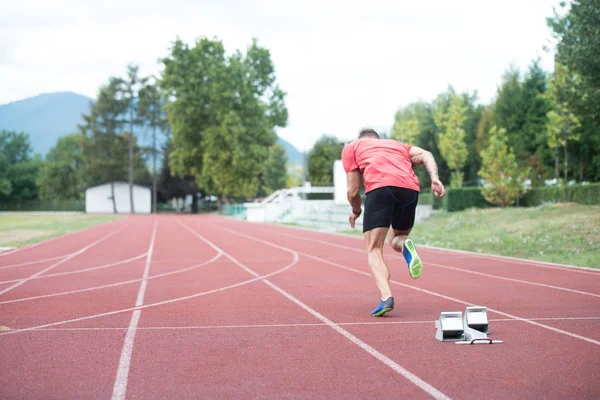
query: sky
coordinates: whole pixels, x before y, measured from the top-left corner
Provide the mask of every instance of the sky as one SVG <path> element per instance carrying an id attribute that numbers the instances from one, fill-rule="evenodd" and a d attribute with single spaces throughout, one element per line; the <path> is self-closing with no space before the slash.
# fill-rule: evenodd
<path id="1" fill-rule="evenodd" d="M 308 150 L 322 134 L 334 135 L 344 141 L 353 140 L 364 126 L 390 133 L 396 111 L 401 107 L 418 100 L 430 101 L 451 85 L 458 91 L 477 92 L 480 103 L 487 104 L 494 99 L 503 74 L 512 64 L 524 71 L 538 56 L 545 71 L 553 70 L 553 53 L 544 50 L 544 46 L 552 46 L 552 35 L 545 21 L 560 1 L 542 0 L 446 0 L 396 1 L 314 0 L 291 1 L 279 0 L 223 0 L 219 1 L 165 0 L 52 0 L 0 0 L 0 105 L 44 93 L 70 90 L 93 98 L 110 76 L 123 76 L 129 63 L 139 64 L 141 75 L 160 74 L 159 58 L 167 56 L 172 42 L 178 37 L 191 45 L 199 37 L 220 38 L 229 53 L 247 48 L 253 38 L 270 50 L 279 85 L 287 93 L 286 102 L 289 112 L 288 126 L 278 130 L 278 134 L 302 151 Z"/>

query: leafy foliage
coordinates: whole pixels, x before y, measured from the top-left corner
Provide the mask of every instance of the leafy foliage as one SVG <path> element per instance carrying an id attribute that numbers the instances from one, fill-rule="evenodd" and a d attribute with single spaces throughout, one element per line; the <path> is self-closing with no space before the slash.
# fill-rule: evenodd
<path id="1" fill-rule="evenodd" d="M 336 160 L 340 159 L 344 144 L 335 137 L 327 135 L 323 135 L 315 144 L 308 155 L 308 181 L 314 186 L 333 186 L 333 167 Z"/>
<path id="2" fill-rule="evenodd" d="M 524 186 L 524 182 L 529 171 L 521 168 L 512 149 L 508 145 L 508 138 L 505 129 L 493 126 L 489 135 L 489 147 L 482 152 L 482 167 L 480 171 L 480 175 L 484 182 L 482 193 L 486 200 L 495 205 L 503 207 L 514 204 L 517 197 L 523 195 L 526 191 Z"/>

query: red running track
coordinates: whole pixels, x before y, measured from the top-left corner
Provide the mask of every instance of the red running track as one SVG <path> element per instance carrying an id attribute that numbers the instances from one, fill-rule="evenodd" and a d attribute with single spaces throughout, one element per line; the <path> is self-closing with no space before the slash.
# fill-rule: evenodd
<path id="1" fill-rule="evenodd" d="M 383 319 L 369 316 L 379 297 L 368 271 L 362 239 L 279 226 L 247 223 L 213 216 L 134 216 L 0 256 L 0 399 L 45 398 L 179 398 L 363 398 L 548 399 L 596 398 L 600 397 L 600 272 L 426 248 L 419 249 L 425 264 L 422 278 L 412 281 L 402 258 L 386 250 L 392 273 L 396 309 Z M 435 322 L 441 311 L 462 311 L 466 305 L 486 305 L 491 319 L 492 338 L 505 340 L 501 345 L 460 346 L 435 340 Z"/>

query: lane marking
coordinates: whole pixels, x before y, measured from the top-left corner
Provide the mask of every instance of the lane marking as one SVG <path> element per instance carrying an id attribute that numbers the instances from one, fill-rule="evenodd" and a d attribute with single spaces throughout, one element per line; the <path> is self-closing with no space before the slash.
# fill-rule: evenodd
<path id="1" fill-rule="evenodd" d="M 137 330 L 177 330 L 228 329 L 248 329 L 271 328 L 280 328 L 325 327 L 329 326 L 324 323 L 290 323 L 288 324 L 253 324 L 231 325 L 203 325 L 181 326 L 154 326 L 138 327 Z M 434 324 L 436 320 L 410 320 L 408 321 L 370 322 L 336 322 L 337 325 L 344 326 L 354 326 L 371 325 L 378 326 L 393 325 Z M 81 328 L 43 328 L 32 330 L 29 332 L 40 331 L 38 332 L 49 331 L 126 331 L 128 327 L 83 327 Z M 533 321 L 563 321 L 567 320 L 588 321 L 600 320 L 600 317 L 550 317 L 546 318 L 526 318 Z M 520 322 L 522 321 L 510 318 L 490 318 L 489 322 Z M 8 328 L 4 330 L 12 330 Z"/>
<path id="2" fill-rule="evenodd" d="M 61 239 L 65 238 L 82 233 L 89 230 L 107 225 L 113 223 L 116 225 L 120 225 L 118 223 L 124 220 L 117 220 L 109 221 L 102 223 L 89 227 L 78 230 L 62 235 L 57 236 L 38 242 L 11 250 L 4 252 L 0 252 L 0 257 L 6 256 L 10 255 L 42 245 Z"/>
<path id="3" fill-rule="evenodd" d="M 267 279 L 261 280 L 270 287 L 312 315 L 356 345 L 360 348 L 409 381 L 436 399 L 450 399 L 449 397 L 425 381 L 409 371 L 346 330 L 292 295 Z M 247 235 L 224 228 L 218 228 L 230 232 L 237 235 L 287 251 L 297 257 L 300 253 L 285 247 Z M 252 270 L 238 261 L 222 249 L 224 255 L 250 274 L 257 276 L 256 272 Z"/>
<path id="4" fill-rule="evenodd" d="M 527 319 L 487 307 L 487 310 L 506 317 L 516 319 L 529 324 L 553 331 L 570 337 L 579 339 L 596 345 L 600 345 L 600 341 L 596 340 L 580 335 Z M 478 305 L 458 299 L 435 292 L 399 282 L 398 281 L 390 280 L 390 282 L 395 284 L 435 296 L 460 303 L 469 306 L 475 306 Z M 299 254 L 312 259 L 343 269 L 355 272 L 372 278 L 370 273 L 345 266 L 316 256 L 301 252 L 296 252 Z M 230 229 L 218 227 L 219 229 L 227 231 L 234 234 L 246 236 Z"/>
<path id="5" fill-rule="evenodd" d="M 109 316 L 115 315 L 131 311 L 147 309 L 188 300 L 212 294 L 247 285 L 258 281 L 261 279 L 277 275 L 288 270 L 298 263 L 299 257 L 294 257 L 292 262 L 280 269 L 261 276 L 218 288 L 181 297 L 135 307 L 117 310 L 70 319 L 21 329 L 17 329 L 7 332 L 0 332 L 0 336 L 20 333 L 61 325 Z M 208 244 L 213 244 L 202 237 L 190 229 L 190 231 Z"/>
<path id="6" fill-rule="evenodd" d="M 432 262 L 427 262 L 426 265 L 431 265 L 440 268 L 466 273 L 483 276 L 495 279 L 503 280 L 542 287 L 552 289 L 560 290 L 568 292 L 600 298 L 600 294 L 591 293 L 563 287 L 536 282 L 529 281 L 505 277 L 481 272 L 454 267 Z M 306 237 L 300 237 L 285 233 L 278 233 L 278 234 L 291 237 L 297 239 L 313 242 L 322 243 L 322 244 L 366 254 L 365 250 L 344 245 L 316 239 L 310 239 Z M 395 254 L 390 254 L 389 257 L 401 260 L 405 259 Z M 260 231 L 267 232 L 265 229 L 259 229 Z"/>
<path id="7" fill-rule="evenodd" d="M 547 325 L 536 322 L 532 320 L 520 317 L 507 313 L 488 307 L 487 310 L 503 316 L 517 320 L 546 329 L 574 338 L 582 340 L 596 345 L 600 345 L 600 341 L 596 340 Z M 472 303 L 435 292 L 406 284 L 392 280 L 390 282 L 395 284 L 425 293 L 469 306 L 476 306 L 477 304 Z M 321 258 L 303 253 L 300 252 L 300 254 L 308 257 L 331 265 L 339 268 L 344 269 L 365 275 L 371 277 L 369 273 L 338 264 Z"/>
<path id="8" fill-rule="evenodd" d="M 81 254 L 124 229 L 125 228 L 121 228 L 108 234 L 88 245 L 75 252 L 54 264 L 34 274 L 27 278 L 22 279 L 5 289 L 0 291 L 0 295 L 4 294 L 31 280 L 36 278 L 69 260 Z M 5 282 L 0 282 L 1 283 L 7 283 Z"/>
<path id="9" fill-rule="evenodd" d="M 103 265 L 69 271 L 58 273 L 39 276 L 34 277 L 29 280 L 34 280 L 51 278 L 61 276 L 77 274 L 98 270 L 112 267 L 124 264 L 138 260 L 147 256 L 147 253 L 144 253 L 128 259 L 115 261 L 108 264 L 103 264 Z M 5 281 L 1 281 L 0 284 L 18 282 L 22 280 L 23 278 Z"/>
<path id="10" fill-rule="evenodd" d="M 128 377 L 130 368 L 132 351 L 137 327 L 142 310 L 135 310 L 131 318 L 129 326 L 127 330 L 123 347 L 121 354 L 113 389 L 112 399 L 125 399 Z M 157 230 L 158 222 L 157 218 L 155 218 L 150 244 L 148 249 L 145 267 L 142 278 L 135 305 L 137 307 L 143 304 L 151 262 Z"/>
<path id="11" fill-rule="evenodd" d="M 0 305 L 18 302 L 34 300 L 59 296 L 67 295 L 89 291 L 97 290 L 129 284 L 142 281 L 145 278 L 140 278 L 127 281 L 123 281 L 105 285 L 92 287 L 69 291 L 50 294 L 4 301 L 0 301 Z M 163 277 L 175 274 L 187 272 L 217 261 L 222 256 L 219 254 L 210 259 L 201 263 L 181 269 L 160 274 L 152 275 L 147 278 L 149 280 Z"/>
<path id="12" fill-rule="evenodd" d="M 441 252 L 450 252 L 463 254 L 481 258 L 487 258 L 511 261 L 518 264 L 546 268 L 557 269 L 572 272 L 600 276 L 600 269 L 596 268 L 587 267 L 555 263 L 525 259 L 507 256 L 488 254 L 484 254 L 470 251 L 439 247 L 427 245 L 419 245 L 422 247 Z M 324 231 L 316 229 L 312 229 L 307 227 L 293 226 L 289 226 L 277 224 L 270 224 L 271 226 L 283 228 L 287 230 L 305 231 L 313 234 L 318 233 L 332 236 L 352 238 L 352 239 L 364 241 L 363 237 L 358 235 Z M 267 225 L 264 223 L 258 223 L 246 222 L 246 224 L 254 224 Z"/>
<path id="13" fill-rule="evenodd" d="M 10 264 L 3 266 L 0 267 L 0 271 L 2 269 L 7 269 L 14 268 L 22 266 L 36 264 L 45 262 L 52 261 L 67 257 L 68 256 L 73 253 L 68 254 L 44 259 L 26 262 L 24 262 L 16 264 Z"/>

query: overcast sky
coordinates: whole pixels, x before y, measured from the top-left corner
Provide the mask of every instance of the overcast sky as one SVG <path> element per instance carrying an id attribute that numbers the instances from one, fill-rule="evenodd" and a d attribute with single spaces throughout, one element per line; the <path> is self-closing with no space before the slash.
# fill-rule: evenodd
<path id="1" fill-rule="evenodd" d="M 512 62 L 523 70 L 538 56 L 547 72 L 553 68 L 553 56 L 542 49 L 551 42 L 551 34 L 545 23 L 559 0 L 489 0 L 353 1 L 304 0 L 294 2 L 282 0 L 215 0 L 211 2 L 178 0 L 51 0 L 0 0 L 0 105 L 46 92 L 69 91 L 95 97 L 98 87 L 112 75 L 124 75 L 127 63 L 138 63 L 143 74 L 158 73 L 158 58 L 167 55 L 170 44 L 178 36 L 188 43 L 201 36 L 222 38 L 228 52 L 246 48 L 254 36 L 270 50 L 280 85 L 288 94 L 285 100 L 289 110 L 289 126 L 277 132 L 301 150 L 307 149 L 324 133 L 335 135 L 342 139 L 353 139 L 361 128 L 367 126 L 390 131 L 397 108 L 419 99 L 430 100 L 450 85 L 461 91 L 478 91 L 481 103 L 493 100 L 502 75 Z"/>

